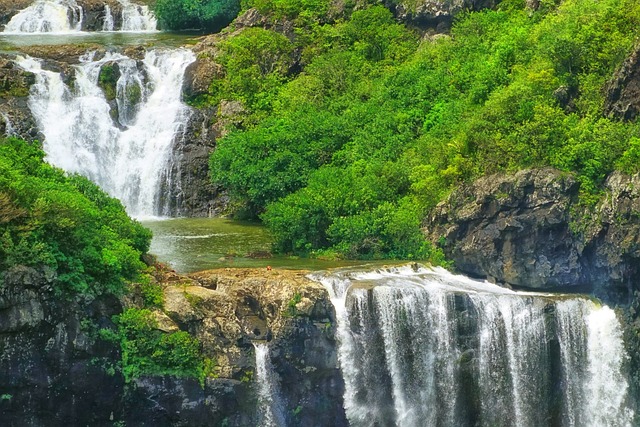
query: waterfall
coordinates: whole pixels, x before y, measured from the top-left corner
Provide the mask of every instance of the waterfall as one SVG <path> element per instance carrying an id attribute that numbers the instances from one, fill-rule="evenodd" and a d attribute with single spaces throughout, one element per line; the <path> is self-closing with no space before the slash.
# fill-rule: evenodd
<path id="1" fill-rule="evenodd" d="M 83 11 L 81 7 L 77 5 L 76 0 L 35 0 L 37 1 L 12 17 L 5 27 L 4 33 L 62 33 L 77 32 L 81 30 L 83 15 Z"/>
<path id="2" fill-rule="evenodd" d="M 168 214 L 164 211 L 165 201 L 160 187 L 167 184 L 172 156 L 173 143 L 185 127 L 191 111 L 181 101 L 181 89 L 185 68 L 196 59 L 191 51 L 184 49 L 171 50 L 152 50 L 147 52 L 143 61 L 139 62 L 117 53 L 108 53 L 96 60 L 95 53 L 84 55 L 75 69 L 75 79 L 70 85 L 65 82 L 62 74 L 44 69 L 38 59 L 19 57 L 16 61 L 22 68 L 36 74 L 36 83 L 32 86 L 29 98 L 29 107 L 44 137 L 43 146 L 49 162 L 67 171 L 84 175 L 99 185 L 106 191 L 123 202 L 129 214 L 137 217 Z M 101 79 L 106 81 L 106 88 L 101 88 Z M 110 89 L 112 99 L 111 104 L 107 98 Z M 117 104 L 118 115 L 113 114 Z M 108 80 L 117 78 L 116 84 Z"/>
<path id="3" fill-rule="evenodd" d="M 440 426 L 533 427 L 548 425 L 571 427 L 586 426 L 631 427 L 634 413 L 629 404 L 627 379 L 625 371 L 626 354 L 623 345 L 621 327 L 612 309 L 579 296 L 557 296 L 513 291 L 451 274 L 441 269 L 403 267 L 372 272 L 347 271 L 315 274 L 311 276 L 325 285 L 335 307 L 338 325 L 339 361 L 345 382 L 345 409 L 351 426 Z"/>
<path id="4" fill-rule="evenodd" d="M 280 399 L 279 384 L 271 364 L 268 344 L 254 342 L 256 362 L 256 380 L 258 388 L 258 425 L 265 427 L 286 427 L 286 422 L 282 405 Z"/>
<path id="5" fill-rule="evenodd" d="M 10 118 L 6 113 L 0 112 L 0 116 L 2 117 L 4 124 L 5 129 L 4 134 L 4 135 L 8 137 L 15 136 L 16 134 L 15 129 L 12 123 Z"/>
<path id="6" fill-rule="evenodd" d="M 109 32 L 110 31 L 114 31 L 114 26 L 115 26 L 113 14 L 112 14 L 110 6 L 107 4 L 105 4 L 104 9 L 104 19 L 103 26 L 102 30 L 105 31 Z"/>
<path id="7" fill-rule="evenodd" d="M 132 32 L 142 32 L 155 31 L 157 27 L 157 20 L 147 5 L 140 5 L 134 4 L 129 0 L 117 0 L 122 6 L 122 24 L 121 31 Z"/>
<path id="8" fill-rule="evenodd" d="M 81 32 L 83 19 L 83 9 L 73 0 L 36 0 L 33 4 L 14 15 L 5 28 L 4 33 L 62 33 Z M 147 32 L 156 31 L 157 21 L 148 6 L 135 4 L 128 0 L 118 0 L 122 8 L 122 22 L 120 32 Z M 104 7 L 104 18 L 102 26 L 102 31 L 115 31 L 115 21 L 111 9 L 107 3 Z"/>

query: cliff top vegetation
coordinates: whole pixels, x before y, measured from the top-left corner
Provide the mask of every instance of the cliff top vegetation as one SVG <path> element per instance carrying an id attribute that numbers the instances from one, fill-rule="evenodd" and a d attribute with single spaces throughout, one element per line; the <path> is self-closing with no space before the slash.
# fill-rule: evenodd
<path id="1" fill-rule="evenodd" d="M 220 141 L 210 160 L 212 179 L 233 194 L 236 214 L 262 219 L 274 233 L 278 252 L 329 254 L 359 258 L 393 257 L 422 259 L 439 256 L 423 239 L 420 228 L 423 217 L 456 186 L 487 174 L 548 165 L 575 174 L 581 185 L 582 200 L 587 205 L 597 200 L 604 177 L 615 169 L 636 173 L 640 144 L 638 124 L 604 116 L 605 86 L 637 42 L 640 6 L 636 1 L 590 0 L 542 1 L 536 10 L 527 9 L 523 0 L 503 0 L 496 9 L 463 14 L 455 19 L 450 34 L 424 35 L 396 21 L 385 6 L 347 2 L 338 14 L 330 0 L 283 2 L 276 0 L 247 0 L 243 8 L 255 7 L 269 20 L 294 24 L 289 34 L 269 26 L 241 30 L 220 42 L 217 60 L 224 68 L 224 76 L 211 82 L 210 93 L 195 102 L 216 105 L 222 100 L 239 100 L 246 110 L 229 135 Z"/>

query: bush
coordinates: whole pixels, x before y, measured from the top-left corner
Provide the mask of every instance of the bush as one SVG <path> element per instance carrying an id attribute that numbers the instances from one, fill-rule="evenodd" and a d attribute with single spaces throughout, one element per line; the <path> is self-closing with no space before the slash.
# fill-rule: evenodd
<path id="1" fill-rule="evenodd" d="M 116 333 L 109 330 L 101 330 L 102 339 L 119 342 L 122 352 L 122 372 L 127 382 L 142 375 L 169 375 L 196 378 L 202 382 L 207 374 L 205 367 L 210 365 L 201 354 L 200 343 L 186 332 L 180 331 L 169 333 L 165 333 L 157 329 L 157 323 L 149 310 L 145 309 L 130 308 L 118 316 L 113 317 L 118 329 Z"/>
<path id="2" fill-rule="evenodd" d="M 43 162 L 44 153 L 38 148 L 16 139 L 0 140 L 0 272 L 16 265 L 38 266 L 47 265 L 57 272 L 56 291 L 69 296 L 76 294 L 95 295 L 106 293 L 124 293 L 126 281 L 136 280 L 146 268 L 140 257 L 149 250 L 151 233 L 137 222 L 129 218 L 120 202 L 109 196 L 88 180 L 78 175 L 67 177 L 64 172 Z"/>
<path id="3" fill-rule="evenodd" d="M 237 15 L 240 10 L 240 0 L 156 0 L 154 8 L 154 11 L 162 28 L 168 30 L 203 29 L 211 31 L 216 31 L 222 28 L 232 21 Z"/>

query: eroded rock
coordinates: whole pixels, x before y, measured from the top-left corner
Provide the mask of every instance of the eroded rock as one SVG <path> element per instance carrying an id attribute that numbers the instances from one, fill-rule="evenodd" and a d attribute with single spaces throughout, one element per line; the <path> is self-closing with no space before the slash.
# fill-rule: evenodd
<path id="1" fill-rule="evenodd" d="M 482 178 L 453 192 L 447 200 L 439 204 L 424 224 L 427 238 L 440 246 L 461 272 L 512 286 L 534 289 L 573 289 L 577 291 L 592 291 L 606 301 L 616 303 L 629 301 L 640 277 L 640 225 L 637 220 L 640 216 L 640 175 L 630 176 L 615 172 L 605 182 L 605 196 L 594 210 L 587 210 L 579 204 L 578 195 L 579 185 L 571 175 L 552 169 L 523 170 L 513 175 L 495 175 Z"/>

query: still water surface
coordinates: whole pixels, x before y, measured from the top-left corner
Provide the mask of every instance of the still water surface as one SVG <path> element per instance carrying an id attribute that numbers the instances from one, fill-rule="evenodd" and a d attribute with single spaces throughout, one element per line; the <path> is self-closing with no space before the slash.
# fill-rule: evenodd
<path id="1" fill-rule="evenodd" d="M 187 273 L 201 270 L 226 267 L 242 267 L 257 268 L 269 266 L 279 268 L 317 270 L 356 265 L 362 265 L 363 261 L 343 261 L 310 259 L 270 254 L 272 240 L 267 229 L 257 224 L 218 218 L 177 218 L 175 219 L 149 219 L 141 221 L 143 225 L 152 230 L 154 234 L 150 252 L 156 255 L 160 261 L 168 264 L 179 273 Z"/>

